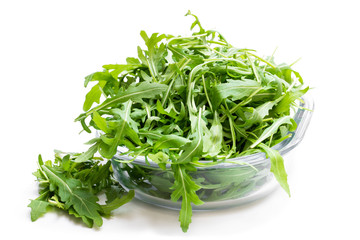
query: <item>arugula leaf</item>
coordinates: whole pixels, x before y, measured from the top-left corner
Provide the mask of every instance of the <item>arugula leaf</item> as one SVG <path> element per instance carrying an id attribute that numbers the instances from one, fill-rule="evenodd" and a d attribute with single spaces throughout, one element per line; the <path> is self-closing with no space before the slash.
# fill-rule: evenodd
<path id="1" fill-rule="evenodd" d="M 193 14 L 192 14 L 190 10 L 189 9 L 185 16 L 191 15 L 192 16 L 196 19 L 195 20 L 192 24 L 190 28 L 190 30 L 194 30 L 193 29 L 197 24 L 199 28 L 199 32 L 200 34 L 206 31 L 202 28 L 202 27 L 200 22 L 197 16 Z"/>
<path id="2" fill-rule="evenodd" d="M 104 65 L 103 68 L 108 70 L 112 70 L 110 73 L 113 78 L 116 79 L 120 76 L 118 75 L 124 72 L 128 72 L 139 68 L 142 66 L 138 63 L 134 63 L 136 64 L 114 64 Z"/>
<path id="3" fill-rule="evenodd" d="M 253 148 L 263 141 L 267 138 L 276 133 L 279 127 L 283 124 L 288 124 L 292 126 L 290 130 L 296 128 L 296 122 L 289 116 L 284 116 L 274 121 L 273 124 L 264 130 L 261 135 L 250 147 Z"/>
<path id="4" fill-rule="evenodd" d="M 131 85 L 123 92 L 114 97 L 107 98 L 103 103 L 87 112 L 85 116 L 87 116 L 93 113 L 93 112 L 115 106 L 118 104 L 123 103 L 129 100 L 131 100 L 137 102 L 141 102 L 143 98 L 152 98 L 166 90 L 166 85 L 160 84 L 143 82 L 138 85 Z M 82 119 L 84 116 L 83 114 L 76 119 L 78 120 Z"/>
<path id="5" fill-rule="evenodd" d="M 97 226 L 102 226 L 102 219 L 99 212 L 102 211 L 98 203 L 97 205 L 98 198 L 89 192 L 81 189 L 81 182 L 77 180 L 73 179 L 68 179 L 62 174 L 57 172 L 53 169 L 47 166 L 43 165 L 41 168 L 52 182 L 53 186 L 57 187 L 59 195 L 62 201 L 65 202 L 65 207 L 68 208 L 72 205 L 80 216 L 84 216 L 92 219 Z"/>
<path id="6" fill-rule="evenodd" d="M 294 102 L 296 100 L 305 94 L 309 89 L 309 87 L 304 88 L 306 89 L 297 89 L 294 91 L 288 91 L 284 96 L 280 102 L 278 104 L 275 109 L 275 112 L 281 113 L 289 111 L 290 107 Z"/>
<path id="7" fill-rule="evenodd" d="M 158 150 L 166 148 L 177 148 L 181 147 L 185 144 L 189 143 L 190 141 L 189 139 L 175 135 L 165 135 L 163 136 L 157 140 L 154 146 L 154 150 Z"/>
<path id="8" fill-rule="evenodd" d="M 162 168 L 164 168 L 164 164 L 168 163 L 169 157 L 168 155 L 163 152 L 158 152 L 155 154 L 149 153 L 148 156 L 152 161 L 158 164 Z"/>
<path id="9" fill-rule="evenodd" d="M 138 137 L 136 132 L 131 128 L 129 124 L 130 114 L 132 103 L 130 99 L 125 105 L 123 110 L 120 111 L 122 116 L 122 118 L 114 122 L 115 134 L 114 138 L 111 139 L 110 144 L 106 143 L 110 146 L 102 145 L 101 146 L 101 150 L 100 152 L 103 157 L 110 159 L 114 156 L 117 150 L 117 147 L 121 144 L 127 142 L 127 137 L 131 139 L 132 139 L 132 141 L 140 145 L 142 144 Z"/>
<path id="10" fill-rule="evenodd" d="M 130 190 L 127 194 L 120 196 L 122 197 L 117 197 L 110 202 L 105 205 L 102 205 L 102 210 L 103 214 L 108 216 L 112 213 L 111 212 L 117 209 L 121 206 L 129 202 L 134 198 L 135 194 L 134 190 Z"/>
<path id="11" fill-rule="evenodd" d="M 289 186 L 287 182 L 287 174 L 285 170 L 284 163 L 284 161 L 282 157 L 279 152 L 273 149 L 262 143 L 261 142 L 258 146 L 264 150 L 268 158 L 270 158 L 271 162 L 271 166 L 270 170 L 274 175 L 277 180 L 281 186 L 286 192 L 289 196 L 290 198 L 290 191 Z"/>
<path id="12" fill-rule="evenodd" d="M 229 98 L 233 101 L 240 100 L 248 96 L 252 93 L 261 88 L 260 84 L 257 82 L 253 80 L 246 79 L 244 80 L 230 80 L 229 79 L 227 83 L 220 84 L 212 88 L 212 95 L 215 109 L 221 103 L 223 99 L 228 98 Z"/>
<path id="13" fill-rule="evenodd" d="M 223 129 L 217 111 L 215 111 L 213 121 L 211 126 L 210 131 L 206 131 L 204 137 L 203 151 L 205 154 L 205 156 L 215 157 L 216 156 L 221 152 L 223 140 Z"/>
<path id="14" fill-rule="evenodd" d="M 110 82 L 114 83 L 115 80 L 107 70 L 102 71 L 104 72 L 96 72 L 89 75 L 85 77 L 84 86 L 86 88 L 89 82 L 92 81 L 96 81 L 101 82 L 99 81 L 106 82 Z"/>
<path id="15" fill-rule="evenodd" d="M 94 154 L 98 151 L 99 143 L 96 143 L 92 146 L 85 152 L 76 157 L 75 162 L 84 162 L 88 160 L 94 156 Z"/>
<path id="16" fill-rule="evenodd" d="M 178 164 L 182 163 L 182 164 L 190 162 L 195 158 L 198 158 L 202 155 L 203 151 L 203 139 L 202 141 L 203 136 L 203 132 L 201 126 L 201 109 L 197 118 L 195 116 L 197 124 L 194 130 L 194 136 L 191 142 L 188 143 L 184 145 L 181 149 L 184 151 L 180 156 L 174 163 Z"/>
<path id="17" fill-rule="evenodd" d="M 115 194 L 110 194 L 114 186 L 118 185 L 113 178 L 110 169 L 111 163 L 109 160 L 105 165 L 100 165 L 99 160 L 93 158 L 89 159 L 85 162 L 76 162 L 78 153 L 72 154 L 67 154 L 62 157 L 56 152 L 54 161 L 48 161 L 44 162 L 39 154 L 38 163 L 39 168 L 34 174 L 37 178 L 40 188 L 40 196 L 36 199 L 31 201 L 28 207 L 31 207 L 31 220 L 35 221 L 52 208 L 59 208 L 64 211 L 81 219 L 87 226 L 92 227 L 94 224 L 99 227 L 103 224 L 102 216 L 109 216 L 112 211 L 129 201 L 133 198 L 134 194 L 130 192 L 126 195 L 123 189 Z M 103 191 L 107 194 L 108 202 L 105 206 L 98 203 L 99 199 L 97 195 Z"/>
<path id="18" fill-rule="evenodd" d="M 268 115 L 270 110 L 278 103 L 278 100 L 274 100 L 276 101 L 269 101 L 264 103 L 257 107 L 256 108 L 256 112 L 260 115 L 258 116 L 262 119 Z"/>
<path id="19" fill-rule="evenodd" d="M 93 111 L 93 115 L 92 119 L 97 126 L 100 130 L 106 133 L 109 132 L 109 127 L 108 129 L 107 123 L 105 119 L 101 117 L 99 113 L 95 111 L 94 113 Z"/>
<path id="20" fill-rule="evenodd" d="M 44 214 L 48 211 L 48 207 L 50 206 L 50 203 L 45 201 L 34 199 L 36 200 L 31 200 L 31 203 L 27 206 L 31 208 L 31 220 L 34 221 L 35 221 Z"/>
<path id="21" fill-rule="evenodd" d="M 140 34 L 144 41 L 148 49 L 147 54 L 148 54 L 148 58 L 142 56 L 142 59 L 146 62 L 152 77 L 155 82 L 156 82 L 159 74 L 159 69 L 161 68 L 162 62 L 165 56 L 166 52 L 165 45 L 161 44 L 159 48 L 157 45 L 160 41 L 166 37 L 165 33 L 161 35 L 159 37 L 157 33 L 152 34 L 150 38 L 147 35 L 145 31 L 141 31 Z"/>
<path id="22" fill-rule="evenodd" d="M 184 165 L 182 164 L 173 165 L 173 169 L 175 178 L 175 181 L 172 189 L 175 189 L 171 195 L 171 200 L 175 202 L 179 200 L 180 196 L 182 199 L 181 208 L 180 212 L 179 217 L 180 224 L 183 232 L 187 232 L 190 222 L 191 224 L 192 208 L 191 203 L 198 205 L 203 203 L 196 194 L 196 191 L 201 188 L 197 185 L 195 183 L 188 174 Z"/>
<path id="23" fill-rule="evenodd" d="M 84 103 L 83 108 L 84 111 L 88 111 L 90 109 L 94 102 L 98 103 L 100 102 L 100 98 L 102 94 L 102 89 L 106 83 L 105 81 L 100 81 L 99 83 L 94 86 L 93 87 L 89 92 L 88 94 L 87 92 L 86 98 Z"/>

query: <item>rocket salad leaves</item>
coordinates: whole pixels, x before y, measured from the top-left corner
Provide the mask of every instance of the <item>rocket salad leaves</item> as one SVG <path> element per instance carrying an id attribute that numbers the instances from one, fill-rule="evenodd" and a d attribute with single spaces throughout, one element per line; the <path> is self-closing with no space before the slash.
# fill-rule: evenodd
<path id="1" fill-rule="evenodd" d="M 126 194 L 122 192 L 105 205 L 99 205 L 94 186 L 106 191 L 117 184 L 112 180 L 110 161 L 101 166 L 95 154 L 107 159 L 113 158 L 119 146 L 128 148 L 126 154 L 134 159 L 138 156 L 145 156 L 164 169 L 166 164 L 170 164 L 174 179 L 171 189 L 171 200 L 182 202 L 179 219 L 182 230 L 186 232 L 191 221 L 192 204 L 203 204 L 197 193 L 203 187 L 200 180 L 192 178 L 190 173 L 196 171 L 196 167 L 202 166 L 202 160 L 209 160 L 216 164 L 228 159 L 263 151 L 271 162 L 271 171 L 283 189 L 290 195 L 290 191 L 282 157 L 277 151 L 271 148 L 297 127 L 290 114 L 292 109 L 298 107 L 295 102 L 308 91 L 308 87 L 304 87 L 301 75 L 286 64 L 276 64 L 273 56 L 262 58 L 253 50 L 234 47 L 217 31 L 205 30 L 200 23 L 199 19 L 189 11 L 186 15 L 195 17 L 191 30 L 198 26 L 199 31 L 194 31 L 191 36 L 177 36 L 155 33 L 149 36 L 144 30 L 140 34 L 145 43 L 146 49 L 138 48 L 138 58 L 128 57 L 125 64 L 109 64 L 103 66 L 103 71 L 93 73 L 85 78 L 85 87 L 93 85 L 85 98 L 83 112 L 76 118 L 82 125 L 86 132 L 99 131 L 100 135 L 89 141 L 91 145 L 87 151 L 77 155 L 56 156 L 55 163 L 39 161 L 39 169 L 35 174 L 43 187 L 39 198 L 31 201 L 32 219 L 37 219 L 50 206 L 59 207 L 80 218 L 89 226 L 102 224 L 101 216 L 105 215 L 131 198 L 134 192 Z M 253 170 L 249 170 L 245 175 L 254 175 Z M 80 174 L 84 170 L 88 174 Z"/>
<path id="2" fill-rule="evenodd" d="M 87 226 L 91 227 L 94 225 L 100 227 L 103 222 L 102 217 L 106 217 L 110 215 L 111 211 L 121 206 L 131 200 L 134 195 L 134 190 L 126 193 L 123 189 L 113 178 L 110 169 L 111 161 L 101 165 L 101 158 L 95 158 L 79 163 L 75 161 L 78 154 L 63 153 L 56 151 L 54 162 L 50 161 L 43 161 L 41 155 L 39 155 L 38 162 L 38 170 L 34 173 L 40 186 L 39 197 L 31 201 L 28 206 L 31 208 L 31 220 L 35 221 L 50 209 L 54 208 L 63 210 L 76 217 L 81 219 Z M 107 199 L 105 204 L 100 204 L 98 195 L 105 193 Z"/>

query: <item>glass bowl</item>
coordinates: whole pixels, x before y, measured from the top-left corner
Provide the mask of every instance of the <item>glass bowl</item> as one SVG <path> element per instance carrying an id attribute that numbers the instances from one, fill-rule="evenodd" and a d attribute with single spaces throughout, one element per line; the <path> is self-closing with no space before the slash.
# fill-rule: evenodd
<path id="1" fill-rule="evenodd" d="M 205 203 L 201 205 L 193 205 L 193 210 L 210 210 L 235 206 L 255 201 L 268 195 L 279 185 L 270 170 L 270 159 L 266 158 L 264 153 L 258 153 L 250 155 L 227 160 L 234 162 L 247 163 L 246 165 L 242 165 L 231 163 L 221 163 L 215 166 L 203 167 L 198 167 L 196 172 L 189 172 L 195 182 L 202 187 L 197 191 L 197 195 Z M 124 161 L 130 161 L 134 158 L 125 155 L 121 155 L 121 148 L 118 153 L 112 159 L 112 165 L 115 176 L 121 185 L 127 190 L 134 189 L 136 198 L 142 201 L 159 206 L 174 209 L 181 209 L 181 199 L 177 202 L 170 201 L 170 197 L 172 190 L 170 189 L 174 182 L 174 176 L 170 166 L 166 166 L 166 170 L 161 169 L 157 164 L 151 161 L 146 164 L 145 157 L 141 156 L 129 163 L 124 163 Z M 311 111 L 299 109 L 295 112 L 294 119 L 298 125 L 296 130 L 292 132 L 292 136 L 274 146 L 273 149 L 278 150 L 285 160 L 285 156 L 299 144 L 303 138 L 311 119 L 312 113 L 314 106 L 312 98 L 307 94 L 302 99 L 300 106 Z"/>

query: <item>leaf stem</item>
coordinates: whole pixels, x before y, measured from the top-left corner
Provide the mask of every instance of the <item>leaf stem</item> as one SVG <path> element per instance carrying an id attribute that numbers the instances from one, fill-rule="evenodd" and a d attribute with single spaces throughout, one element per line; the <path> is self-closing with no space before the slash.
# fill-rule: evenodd
<path id="1" fill-rule="evenodd" d="M 256 79 L 260 84 L 261 82 L 260 77 L 256 68 L 253 62 L 249 56 L 247 51 L 246 53 L 247 58 L 249 61 L 251 66 Z"/>
<path id="2" fill-rule="evenodd" d="M 223 57 L 224 58 L 229 58 L 216 50 L 206 45 L 205 46 L 206 48 L 210 50 Z"/>
<path id="3" fill-rule="evenodd" d="M 296 60 L 296 61 L 289 65 L 291 67 L 299 61 L 301 60 L 301 57 Z"/>
<path id="4" fill-rule="evenodd" d="M 204 88 L 205 95 L 206 97 L 211 110 L 213 113 L 213 108 L 207 92 L 206 85 L 205 81 L 204 74 L 202 76 L 202 80 Z"/>
<path id="5" fill-rule="evenodd" d="M 232 61 L 238 63 L 244 67 L 248 68 L 248 65 L 246 64 L 242 61 L 238 59 L 229 58 L 225 57 L 227 58 L 216 58 L 203 59 L 203 61 L 207 63 L 210 62 L 225 61 Z"/>
<path id="6" fill-rule="evenodd" d="M 266 60 L 250 52 L 246 52 L 246 54 L 249 54 L 253 56 L 263 62 L 267 64 L 273 68 L 276 69 L 276 66 L 275 66 Z"/>
<path id="7" fill-rule="evenodd" d="M 221 45 L 225 46 L 229 46 L 227 45 L 229 44 L 221 42 L 217 41 L 209 40 L 207 42 L 209 43 Z"/>
<path id="8" fill-rule="evenodd" d="M 277 50 L 278 47 L 276 47 L 272 54 L 270 58 L 270 61 L 272 59 L 274 55 Z M 263 71 L 265 71 L 266 67 L 266 65 L 264 65 Z"/>

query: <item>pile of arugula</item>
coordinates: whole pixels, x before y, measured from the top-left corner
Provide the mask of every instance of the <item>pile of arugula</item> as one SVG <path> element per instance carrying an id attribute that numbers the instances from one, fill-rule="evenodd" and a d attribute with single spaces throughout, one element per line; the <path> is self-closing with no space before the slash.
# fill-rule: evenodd
<path id="1" fill-rule="evenodd" d="M 89 160 L 82 162 L 75 161 L 79 154 L 65 153 L 56 151 L 54 162 L 50 161 L 43 162 L 41 155 L 38 158 L 38 170 L 33 173 L 37 178 L 40 188 L 40 196 L 34 200 L 28 205 L 31 207 L 31 220 L 34 221 L 51 208 L 56 208 L 64 210 L 70 214 L 81 219 L 88 227 L 92 227 L 94 224 L 99 227 L 103 224 L 102 217 L 109 217 L 111 212 L 131 200 L 134 195 L 134 191 L 125 192 L 123 188 L 113 179 L 110 167 L 111 163 L 109 160 L 105 165 L 99 162 L 103 159 L 95 157 Z M 99 204 L 98 194 L 105 194 L 107 199 L 104 205 Z"/>
<path id="2" fill-rule="evenodd" d="M 102 224 L 102 216 L 108 216 L 112 210 L 129 201 L 135 195 L 132 191 L 126 194 L 114 180 L 110 161 L 117 152 L 119 146 L 125 147 L 129 150 L 123 154 L 134 157 L 141 156 L 156 163 L 163 169 L 169 164 L 175 180 L 171 188 L 171 200 L 176 201 L 181 200 L 180 221 L 182 230 L 186 232 L 191 221 L 192 204 L 203 204 L 196 192 L 202 187 L 194 181 L 189 173 L 200 167 L 224 162 L 228 159 L 260 152 L 264 152 L 271 161 L 271 171 L 283 189 L 290 195 L 283 159 L 272 147 L 287 138 L 297 125 L 290 114 L 291 110 L 299 107 L 296 103 L 309 89 L 303 87 L 303 81 L 299 73 L 293 70 L 289 64 L 275 64 L 273 56 L 264 58 L 257 55 L 254 50 L 236 48 L 229 44 L 221 34 L 216 31 L 204 29 L 196 16 L 189 11 L 186 15 L 192 15 L 195 19 L 191 26 L 191 31 L 197 26 L 200 30 L 189 36 L 175 36 L 155 33 L 149 36 L 142 30 L 140 34 L 145 42 L 146 50 L 138 48 L 138 58 L 126 58 L 126 64 L 111 64 L 103 66 L 103 71 L 93 73 L 85 78 L 85 87 L 92 83 L 92 89 L 87 93 L 83 107 L 84 112 L 75 119 L 81 123 L 84 130 L 90 133 L 92 128 L 100 134 L 87 143 L 91 145 L 87 151 L 80 154 L 56 154 L 54 164 L 50 160 L 44 163 L 39 157 L 39 169 L 35 174 L 41 187 L 40 197 L 30 203 L 32 220 L 36 220 L 40 215 L 46 212 L 48 207 L 58 207 L 81 219 L 89 226 Z M 105 192 L 107 199 L 104 205 L 99 204 L 97 195 Z M 100 164 L 101 158 L 108 159 L 105 164 Z"/>

